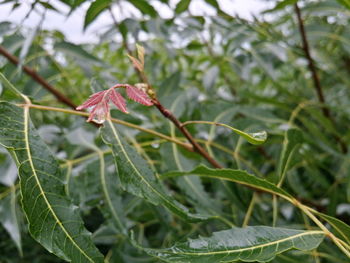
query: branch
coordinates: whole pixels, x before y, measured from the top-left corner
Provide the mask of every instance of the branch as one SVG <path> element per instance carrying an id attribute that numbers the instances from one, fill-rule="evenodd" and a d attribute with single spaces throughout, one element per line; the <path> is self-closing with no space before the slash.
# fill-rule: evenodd
<path id="1" fill-rule="evenodd" d="M 187 139 L 193 147 L 194 151 L 203 156 L 213 167 L 218 168 L 222 168 L 224 167 L 211 157 L 207 151 L 197 143 L 195 139 L 176 117 L 173 114 L 170 110 L 165 108 L 157 98 L 153 97 L 152 101 L 156 107 L 161 113 L 164 117 L 170 120 Z M 140 81 L 148 85 L 148 89 L 153 90 L 144 72 L 140 72 L 134 65 L 134 68 L 139 77 Z M 123 45 L 127 52 L 129 56 L 133 56 L 130 48 L 128 45 L 127 40 L 123 38 Z M 116 19 L 110 7 L 109 12 L 113 20 L 115 26 L 118 28 L 118 24 Z"/>
<path id="2" fill-rule="evenodd" d="M 302 41 L 302 46 L 306 57 L 308 62 L 308 67 L 311 73 L 314 85 L 319 102 L 322 104 L 322 109 L 323 115 L 331 121 L 331 123 L 335 124 L 335 122 L 331 115 L 330 111 L 326 106 L 325 96 L 324 96 L 319 76 L 317 73 L 316 67 L 314 63 L 314 61 L 311 55 L 310 50 L 309 44 L 307 38 L 303 20 L 301 16 L 301 12 L 299 7 L 297 3 L 296 4 L 295 2 L 294 7 L 297 17 L 299 29 Z M 348 151 L 346 145 L 341 139 L 338 135 L 335 135 L 335 139 L 340 145 L 342 152 L 345 153 Z"/>
<path id="3" fill-rule="evenodd" d="M 163 139 L 177 144 L 187 150 L 191 152 L 193 152 L 194 151 L 191 145 L 187 143 L 185 143 L 175 138 L 170 137 L 164 134 L 158 132 L 154 130 L 148 129 L 119 119 L 111 118 L 111 121 L 118 124 L 145 132 L 153 135 Z M 26 105 L 28 104 L 15 104 L 19 107 L 22 107 L 27 106 L 30 108 L 42 110 L 59 112 L 71 114 L 86 117 L 90 116 L 88 115 L 90 114 L 85 112 L 79 111 L 66 109 L 47 106 L 32 104 Z"/>
<path id="4" fill-rule="evenodd" d="M 33 69 L 27 66 L 22 65 L 22 68 L 25 73 L 51 93 L 57 98 L 57 100 L 66 105 L 74 109 L 77 107 L 71 100 L 62 93 L 61 92 L 57 90 L 51 85 L 43 78 Z M 9 53 L 4 47 L 0 45 L 0 54 L 7 58 L 9 61 L 15 65 L 19 65 L 19 59 L 15 56 Z"/>
<path id="5" fill-rule="evenodd" d="M 154 104 L 164 117 L 165 117 L 171 121 L 188 140 L 192 145 L 195 151 L 201 155 L 211 164 L 216 168 L 224 168 L 219 163 L 210 156 L 208 152 L 203 149 L 195 140 L 194 138 L 178 119 L 167 109 L 157 100 L 159 99 L 153 99 Z"/>

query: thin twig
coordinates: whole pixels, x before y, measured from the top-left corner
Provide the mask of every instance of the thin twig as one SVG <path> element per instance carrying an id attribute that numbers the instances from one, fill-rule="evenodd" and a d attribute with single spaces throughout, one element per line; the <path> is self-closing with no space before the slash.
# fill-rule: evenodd
<path id="1" fill-rule="evenodd" d="M 113 118 L 111 118 L 111 121 L 115 123 L 135 129 L 154 135 L 158 137 L 177 144 L 183 147 L 187 150 L 191 152 L 193 152 L 194 151 L 191 145 L 178 140 L 158 132 L 150 129 L 144 128 L 140 126 L 121 120 Z M 60 112 L 65 113 L 82 116 L 87 117 L 89 116 L 89 113 L 84 112 L 80 111 L 66 109 L 53 107 L 46 106 L 33 104 L 30 104 L 28 107 L 35 109 L 50 111 Z M 26 104 L 16 104 L 17 106 L 22 107 L 26 106 Z"/>
<path id="2" fill-rule="evenodd" d="M 22 65 L 22 68 L 25 73 L 51 93 L 57 98 L 57 100 L 66 105 L 74 109 L 77 107 L 71 100 L 62 93 L 56 89 L 43 78 L 33 69 L 27 66 Z M 9 61 L 15 65 L 19 65 L 19 59 L 15 56 L 8 52 L 4 47 L 0 45 L 0 54 L 6 57 Z"/>
<path id="3" fill-rule="evenodd" d="M 303 20 L 301 16 L 301 12 L 299 7 L 297 3 L 296 4 L 295 2 L 294 7 L 297 17 L 299 29 L 302 41 L 302 46 L 306 57 L 308 62 L 308 67 L 311 73 L 314 85 L 319 102 L 322 104 L 322 109 L 323 115 L 331 121 L 331 123 L 335 124 L 335 122 L 330 112 L 329 108 L 326 107 L 326 103 L 325 98 L 321 84 L 319 76 L 317 73 L 316 67 L 313 59 L 311 55 L 310 49 L 305 29 Z M 335 139 L 339 144 L 343 153 L 346 153 L 348 150 L 346 145 L 341 139 L 338 135 L 335 135 Z"/>
<path id="4" fill-rule="evenodd" d="M 158 99 L 153 99 L 154 104 L 164 117 L 165 117 L 171 121 L 188 140 L 192 145 L 195 151 L 201 155 L 211 164 L 216 168 L 224 168 L 219 163 L 210 156 L 208 152 L 204 150 L 204 148 L 197 143 L 194 138 L 178 119 L 174 116 L 172 112 L 164 107 L 159 101 Z M 147 84 L 150 86 L 148 82 Z"/>

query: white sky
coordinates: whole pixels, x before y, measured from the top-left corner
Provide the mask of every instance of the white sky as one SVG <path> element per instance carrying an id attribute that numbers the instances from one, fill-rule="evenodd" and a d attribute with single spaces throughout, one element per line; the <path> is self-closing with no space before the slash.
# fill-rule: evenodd
<path id="1" fill-rule="evenodd" d="M 62 31 L 70 41 L 77 43 L 92 41 L 96 40 L 96 33 L 102 29 L 107 25 L 111 24 L 112 21 L 108 13 L 102 15 L 83 33 L 83 28 L 84 16 L 89 4 L 85 3 L 70 16 L 68 18 L 53 11 L 48 11 L 45 18 L 44 29 L 56 29 Z M 257 15 L 263 10 L 270 7 L 272 5 L 260 0 L 218 0 L 220 7 L 228 13 L 233 15 L 237 14 L 242 17 L 248 19 L 252 18 L 252 15 Z M 30 8 L 31 0 L 22 0 L 25 4 L 11 13 L 11 4 L 4 4 L 0 6 L 0 21 L 11 21 L 20 24 Z M 202 14 L 212 15 L 216 13 L 202 0 L 191 0 L 190 10 L 193 15 L 204 15 Z M 180 0 L 170 0 L 171 9 L 163 4 L 156 4 L 159 2 L 151 0 L 150 2 L 159 10 L 160 16 L 164 18 L 171 17 L 176 4 Z M 119 21 L 124 17 L 136 17 L 141 14 L 129 4 L 122 9 L 123 15 L 117 7 L 112 10 Z M 30 16 L 24 21 L 24 25 L 31 27 L 35 27 L 40 21 L 41 15 L 32 11 Z M 65 14 L 69 13 L 69 8 L 63 4 L 56 0 L 51 0 L 50 3 Z"/>

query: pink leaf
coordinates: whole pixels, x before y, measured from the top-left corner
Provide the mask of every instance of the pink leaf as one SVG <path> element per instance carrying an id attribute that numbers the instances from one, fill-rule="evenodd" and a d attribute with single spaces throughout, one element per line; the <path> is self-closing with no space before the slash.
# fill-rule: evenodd
<path id="1" fill-rule="evenodd" d="M 143 91 L 133 86 L 127 86 L 126 88 L 126 92 L 129 98 L 139 103 L 144 105 L 149 106 L 153 105 L 152 101 L 150 99 L 147 94 Z"/>
<path id="2" fill-rule="evenodd" d="M 111 89 L 110 92 L 110 98 L 113 103 L 117 108 L 123 112 L 128 113 L 126 106 L 126 104 L 125 100 L 120 93 L 119 93 L 113 89 Z"/>
<path id="3" fill-rule="evenodd" d="M 95 105 L 101 101 L 103 99 L 105 91 L 102 91 L 95 93 L 90 96 L 88 100 L 87 100 L 81 105 L 76 108 L 78 110 L 80 110 L 91 107 Z"/>
<path id="4" fill-rule="evenodd" d="M 87 121 L 88 122 L 93 121 L 100 124 L 103 123 L 109 114 L 109 106 L 107 101 L 105 100 L 102 101 L 96 105 L 95 106 L 91 112 Z M 96 119 L 95 117 L 96 115 Z"/>

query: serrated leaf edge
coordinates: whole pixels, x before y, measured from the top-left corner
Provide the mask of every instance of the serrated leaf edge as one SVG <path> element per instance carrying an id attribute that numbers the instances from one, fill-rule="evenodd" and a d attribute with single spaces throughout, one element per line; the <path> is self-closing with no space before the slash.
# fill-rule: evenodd
<path id="1" fill-rule="evenodd" d="M 83 255 L 91 262 L 94 263 L 94 260 L 89 257 L 80 247 L 74 240 L 70 235 L 66 229 L 61 221 L 60 221 L 48 200 L 39 180 L 35 169 L 30 150 L 29 145 L 29 129 L 28 131 L 29 123 L 29 107 L 27 106 L 25 107 L 24 108 L 24 127 L 25 145 L 28 157 L 28 161 L 32 170 L 33 174 L 33 175 L 38 186 L 42 196 L 49 210 L 53 216 L 56 222 L 60 227 L 67 237 L 72 243 L 81 253 Z"/>

